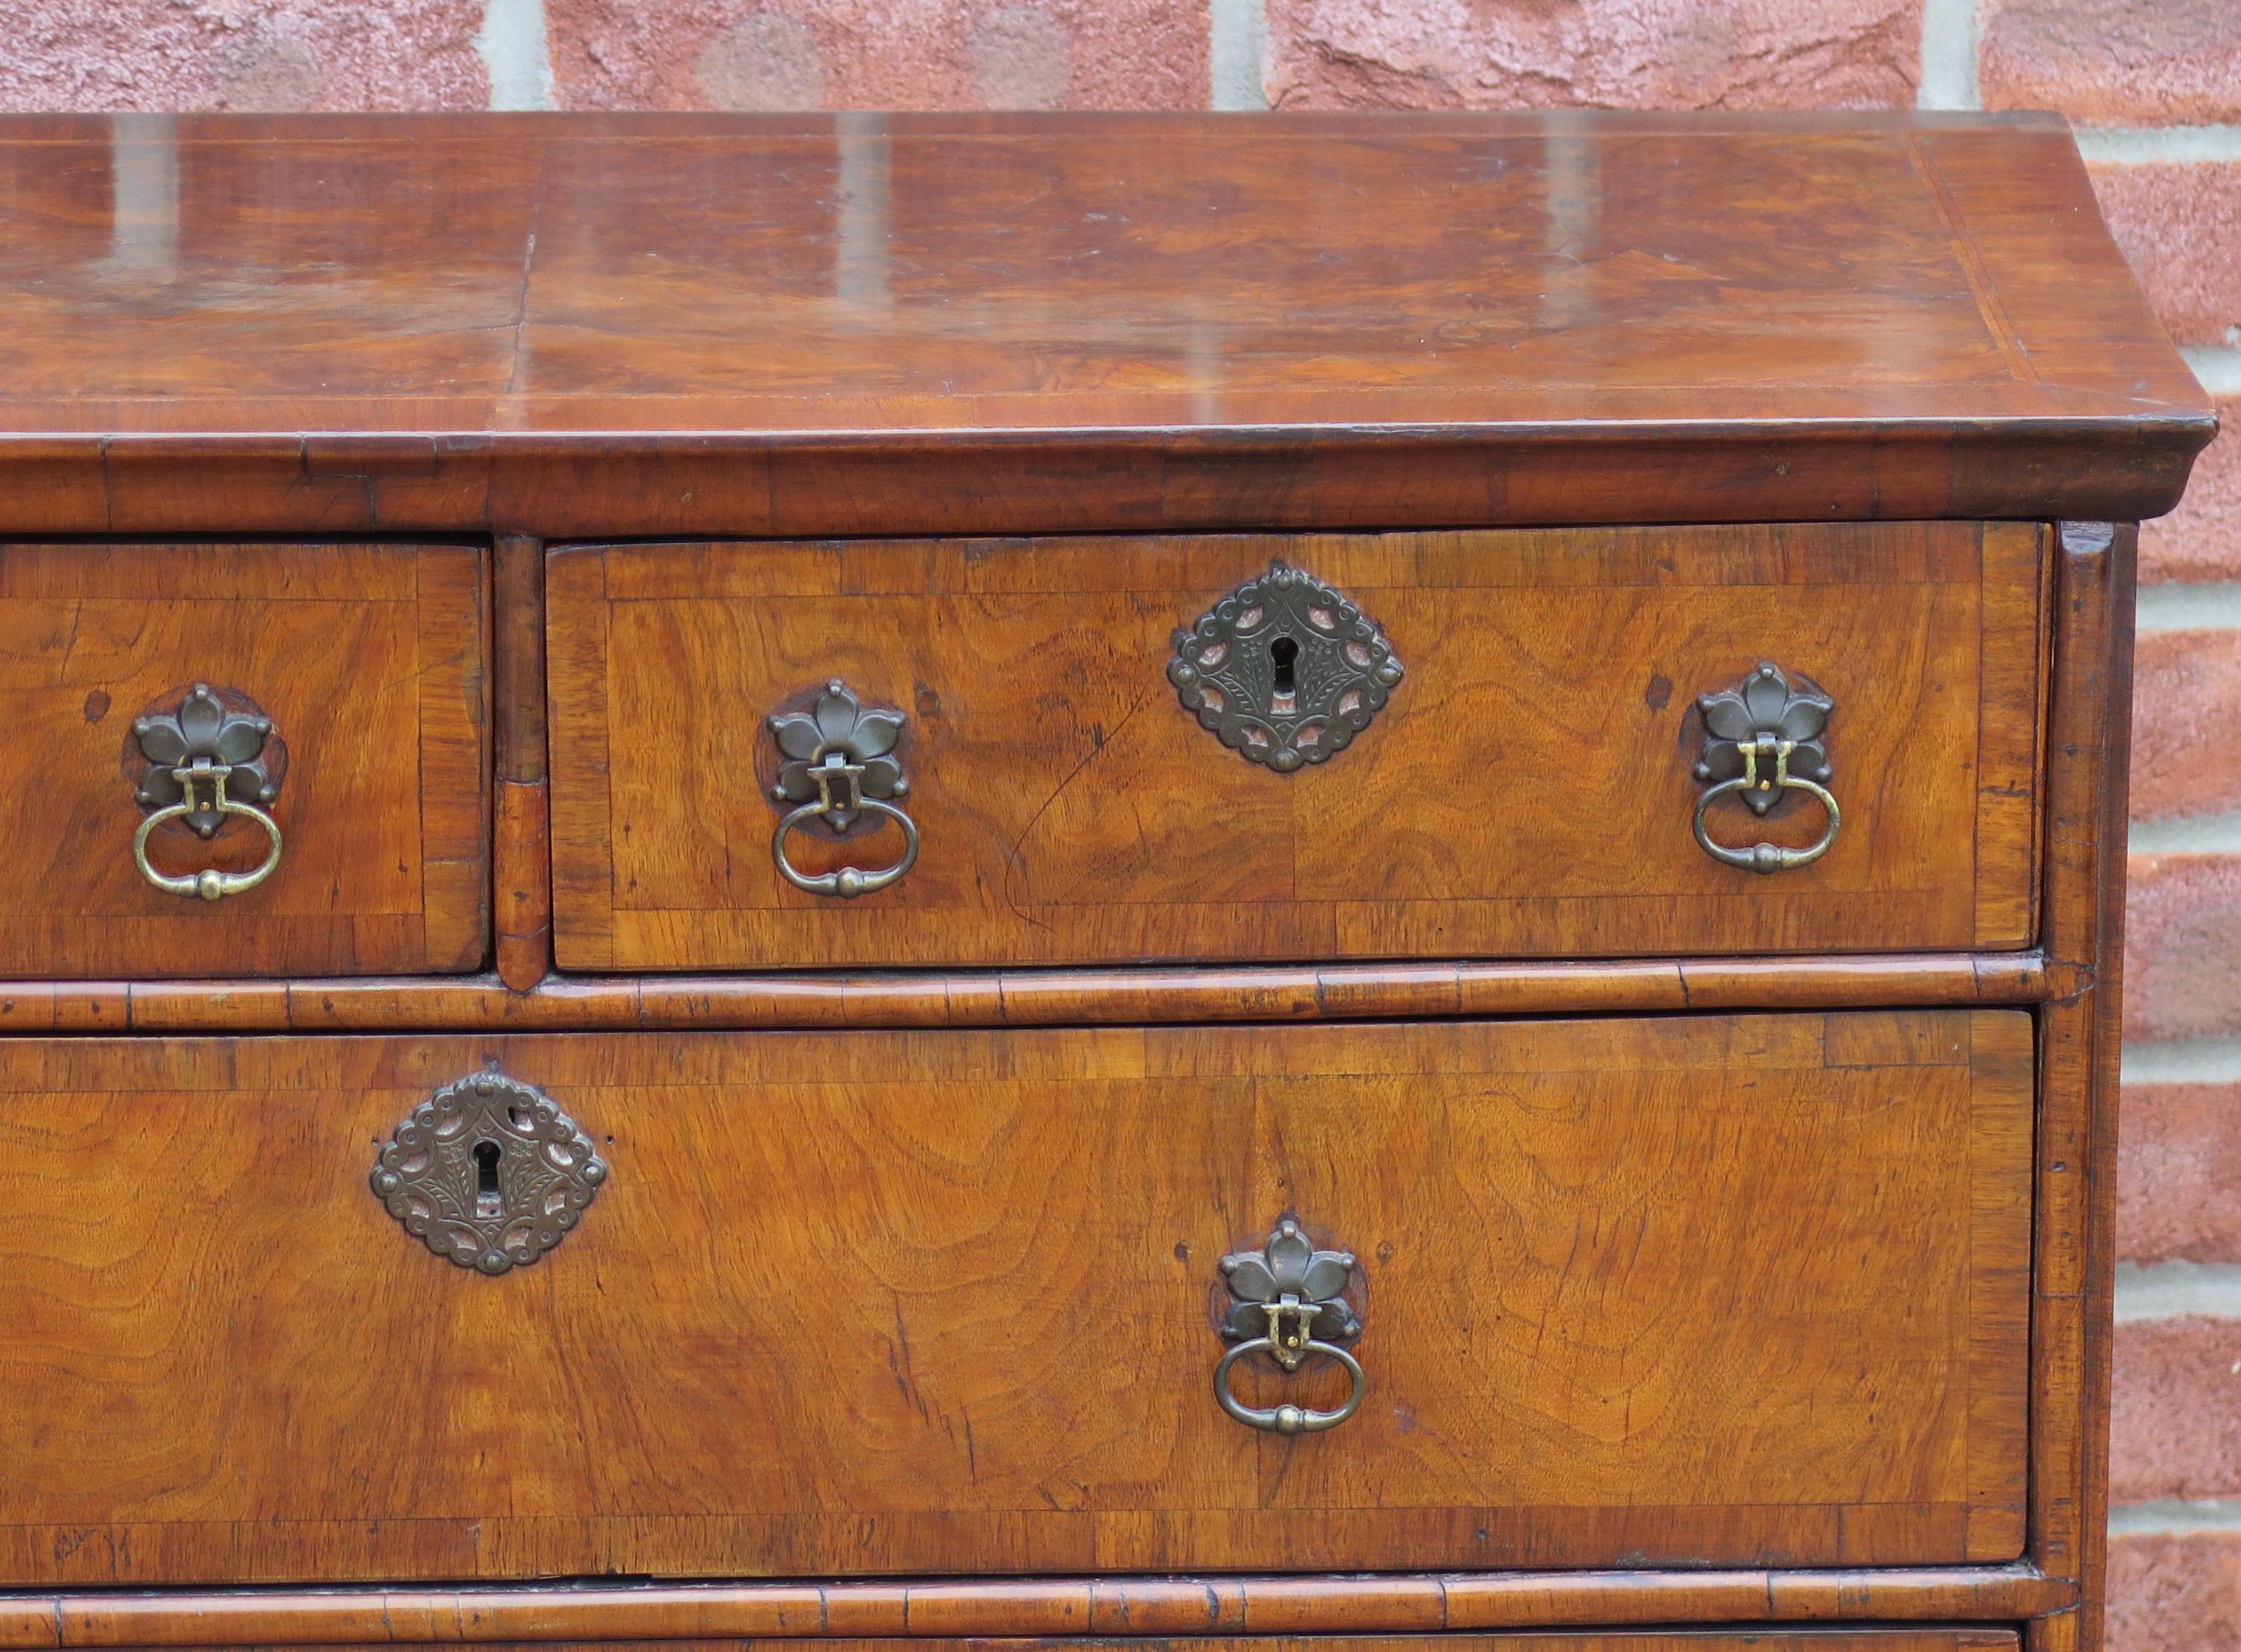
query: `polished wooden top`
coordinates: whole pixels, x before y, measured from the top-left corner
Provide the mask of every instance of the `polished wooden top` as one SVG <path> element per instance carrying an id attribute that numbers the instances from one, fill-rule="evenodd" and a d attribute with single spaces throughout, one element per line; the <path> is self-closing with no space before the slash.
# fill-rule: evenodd
<path id="1" fill-rule="evenodd" d="M 458 512 L 500 518 L 490 469 L 532 454 L 621 462 L 653 446 L 766 451 L 773 438 L 888 452 L 1135 442 L 1184 451 L 1254 440 L 1318 451 L 1463 441 L 1486 463 L 1545 467 L 1550 445 L 1685 440 L 1785 477 L 1769 442 L 1830 475 L 1815 515 L 2148 514 L 2168 507 L 2211 425 L 2207 403 L 2157 324 L 2102 224 L 2066 127 L 2053 116 L 1491 115 L 37 117 L 0 121 L 0 276 L 10 324 L 0 335 L 0 464 L 158 457 L 181 438 L 204 460 L 299 441 L 313 474 L 411 462 L 485 466 Z M 1578 512 L 1495 487 L 1448 518 L 1660 519 L 1677 512 L 1670 481 L 1637 498 L 1602 484 Z M 1939 466 L 1891 466 L 1899 499 L 1873 487 L 1880 458 L 1929 443 L 1967 485 L 1917 498 Z M 2050 476 L 1995 476 L 2028 445 Z"/>

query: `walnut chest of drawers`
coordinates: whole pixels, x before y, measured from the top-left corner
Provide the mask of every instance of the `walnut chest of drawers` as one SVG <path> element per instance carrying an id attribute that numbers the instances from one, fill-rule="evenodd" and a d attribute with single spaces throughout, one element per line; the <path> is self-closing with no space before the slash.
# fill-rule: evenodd
<path id="1" fill-rule="evenodd" d="M 2131 562 L 2136 522 L 2170 509 L 2213 421 L 2104 233 L 2065 128 L 2045 117 L 834 117 L 24 118 L 0 125 L 0 704 L 10 737 L 0 950 L 0 1647 L 1155 1641 L 1203 1651 L 1497 1637 L 1536 1652 L 2076 1652 L 2097 1643 Z"/>

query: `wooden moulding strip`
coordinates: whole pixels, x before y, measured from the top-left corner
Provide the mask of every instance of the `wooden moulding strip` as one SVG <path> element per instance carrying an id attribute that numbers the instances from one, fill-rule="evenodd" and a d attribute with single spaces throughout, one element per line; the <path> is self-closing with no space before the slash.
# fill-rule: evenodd
<path id="1" fill-rule="evenodd" d="M 509 991 L 532 991 L 550 971 L 552 943 L 545 668 L 543 594 L 544 551 L 541 540 L 506 534 L 497 539 L 494 573 L 498 620 L 494 639 L 496 820 L 493 867 L 496 973 Z"/>
<path id="2" fill-rule="evenodd" d="M 330 441 L 331 472 L 307 475 L 299 441 L 239 437 L 21 438 L 0 444 L 9 533 L 105 534 L 518 532 L 583 539 L 663 534 L 764 537 L 1381 528 L 1400 520 L 1424 527 L 1871 519 L 2156 517 L 2177 505 L 2193 456 L 2216 432 L 2206 409 L 2141 410 L 2136 402 L 2072 416 L 1914 419 L 1816 418 L 1804 429 L 1776 420 L 1452 423 L 1434 430 L 1295 422 L 1213 429 L 1145 421 L 1126 431 L 1022 428 L 1000 431 L 836 432 L 699 441 L 675 433 L 545 435 L 451 432 L 430 441 L 433 467 L 420 474 L 374 472 L 361 450 L 386 439 L 372 434 Z"/>
<path id="3" fill-rule="evenodd" d="M 361 1590 L 46 1594 L 0 1596 L 0 1648 L 81 1648 L 438 1644 L 763 1637 L 1155 1636 L 1217 1634 L 1413 1633 L 1555 1626 L 1885 1621 L 2012 1622 L 2070 1608 L 2076 1587 L 2014 1566 L 1946 1568 L 1267 1577 L 1131 1577 L 969 1582 L 636 1585 Z"/>
<path id="4" fill-rule="evenodd" d="M 2126 816 L 2136 526 L 2066 522 L 2058 526 L 2051 721 L 2049 732 L 2044 937 L 2054 972 L 2079 987 L 2052 1000 L 2040 1018 L 2041 1080 L 2032 1327 L 2032 1447 L 2028 1550 L 2046 1573 L 2082 1582 L 2079 1610 L 2032 1626 L 2026 1643 L 2036 1652 L 2099 1645 L 2105 1555 L 2107 1442 Z"/>
<path id="5" fill-rule="evenodd" d="M 1429 963 L 725 976 L 552 977 L 520 992 L 494 974 L 443 978 L 355 978 L 284 981 L 0 982 L 0 1033 L 200 1033 L 746 1029 L 1165 1024 L 1201 1021 L 1266 1022 L 1834 1008 L 2030 1005 L 2062 998 L 2069 976 L 2036 953 L 1557 963 Z"/>

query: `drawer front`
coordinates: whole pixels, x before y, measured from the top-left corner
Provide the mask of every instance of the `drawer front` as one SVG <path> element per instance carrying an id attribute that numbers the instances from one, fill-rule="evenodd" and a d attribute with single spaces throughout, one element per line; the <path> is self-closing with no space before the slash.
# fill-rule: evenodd
<path id="1" fill-rule="evenodd" d="M 1357 956 L 1560 956 L 2021 946 L 2032 936 L 2043 556 L 2036 526 L 1951 523 L 1382 535 L 639 545 L 560 551 L 549 565 L 556 943 L 563 967 L 625 970 Z M 1698 699 L 1746 685 L 1763 662 L 1783 674 L 1711 715 L 1753 751 L 1786 728 L 1797 768 L 1763 820 L 1743 802 L 1737 745 L 1714 751 Z M 837 841 L 808 771 L 840 752 L 870 799 Z M 806 881 L 891 869 L 909 854 L 900 814 L 916 834 L 915 859 L 895 882 L 853 898 L 795 886 L 779 866 L 773 833 Z M 1707 840 L 1745 856 L 1761 841 L 1819 858 L 1764 873 L 1717 860 L 1697 839 L 1699 801 L 1724 780 L 1701 818 Z M 1335 708 L 1276 746 L 1238 706 L 1274 706 Z M 1325 591 L 1277 619 L 1266 580 L 1280 558 Z M 1354 653 L 1272 632 L 1347 620 L 1347 601 L 1365 615 Z M 1169 670 L 1199 617 L 1185 679 L 1205 709 L 1187 708 Z"/>
<path id="2" fill-rule="evenodd" d="M 0 714 L 8 720 L 20 788 L 0 825 L 0 855 L 12 874 L 0 894 L 0 975 L 65 978 L 379 973 L 473 969 L 485 954 L 489 926 L 482 554 L 462 545 L 200 544 L 0 545 Z"/>
<path id="3" fill-rule="evenodd" d="M 19 1420 L 0 1438 L 0 1584 L 485 1577 L 1765 1565 L 1997 1562 L 2020 1553 L 2024 1476 L 2031 1031 L 2017 1011 L 1238 1029 L 0 1042 L 0 1381 Z M 481 1154 L 506 1107 L 538 1118 L 532 1085 L 569 1120 L 580 1214 L 564 1174 L 528 1182 L 489 1141 L 492 1208 L 565 1209 L 548 1254 L 486 1274 L 437 1254 L 391 1212 L 465 1207 L 483 1196 Z M 398 1133 L 438 1088 L 465 1133 L 425 1162 Z M 1288 1376 L 1266 1341 L 1271 1298 L 1321 1348 Z M 1350 1254 L 1293 1268 L 1283 1219 L 1295 1215 L 1307 1246 Z"/>

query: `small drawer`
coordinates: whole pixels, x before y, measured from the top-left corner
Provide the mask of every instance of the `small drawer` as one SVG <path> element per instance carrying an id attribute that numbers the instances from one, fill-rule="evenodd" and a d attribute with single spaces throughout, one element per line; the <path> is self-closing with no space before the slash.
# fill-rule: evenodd
<path id="1" fill-rule="evenodd" d="M 451 1038 L 0 1040 L 0 1381 L 18 1425 L 0 1435 L 0 1586 L 639 1575 L 716 1576 L 1917 1564 L 2014 1560 L 2023 1543 L 2032 1060 L 2026 1013 L 1953 1011 L 1359 1027 Z"/>
<path id="2" fill-rule="evenodd" d="M 1933 523 L 1540 532 L 637 545 L 562 550 L 548 566 L 556 947 L 563 968 L 624 971 L 1413 956 L 1586 956 L 2022 947 L 2033 937 L 2044 557 L 2034 525 Z"/>
<path id="3" fill-rule="evenodd" d="M 0 857 L 11 873 L 0 898 L 0 975 L 55 978 L 325 975 L 468 971 L 485 959 L 489 926 L 483 554 L 456 545 L 197 543 L 0 545 L 0 712 L 10 726 L 16 799 L 0 823 Z"/>

